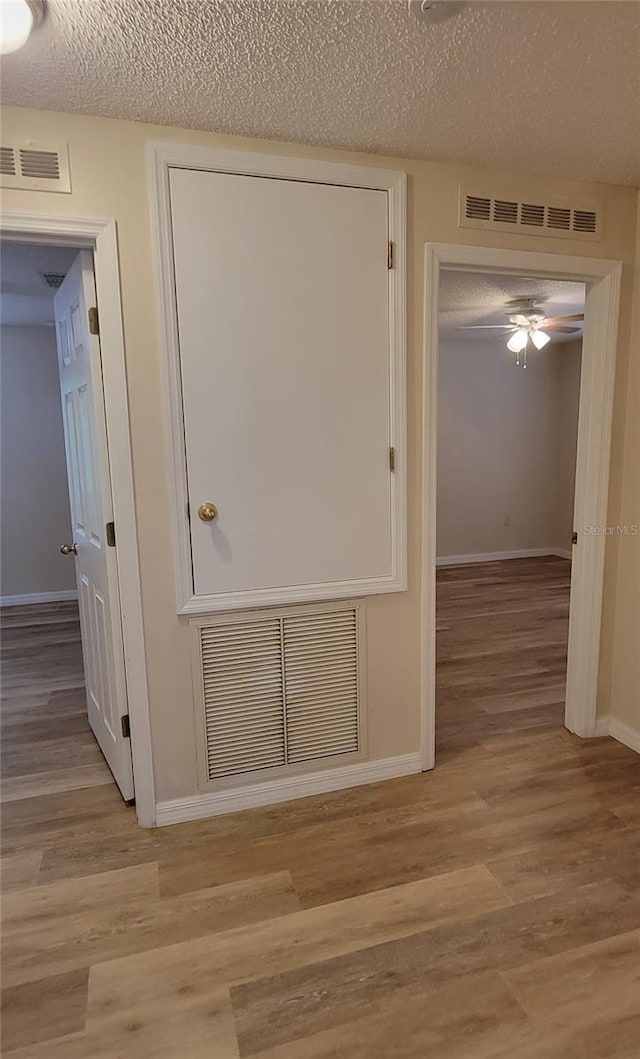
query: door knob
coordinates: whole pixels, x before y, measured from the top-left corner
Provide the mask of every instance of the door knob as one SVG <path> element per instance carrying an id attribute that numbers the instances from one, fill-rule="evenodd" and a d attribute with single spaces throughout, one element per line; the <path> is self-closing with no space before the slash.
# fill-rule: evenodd
<path id="1" fill-rule="evenodd" d="M 66 544 L 60 547 L 60 553 L 64 555 L 72 554 L 77 555 L 78 553 L 77 545 L 74 543 L 70 545 Z"/>
<path id="2" fill-rule="evenodd" d="M 217 517 L 218 511 L 216 505 L 211 502 L 204 502 L 197 508 L 198 517 L 205 522 L 211 522 Z"/>

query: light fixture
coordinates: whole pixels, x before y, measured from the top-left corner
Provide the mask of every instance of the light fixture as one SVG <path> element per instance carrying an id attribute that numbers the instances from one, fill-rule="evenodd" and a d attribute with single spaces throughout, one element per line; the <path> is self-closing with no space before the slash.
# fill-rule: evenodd
<path id="1" fill-rule="evenodd" d="M 514 332 L 507 342 L 507 347 L 511 352 L 518 353 L 526 348 L 528 340 L 528 331 L 523 328 Z"/>
<path id="2" fill-rule="evenodd" d="M 550 340 L 550 336 L 546 334 L 542 331 L 534 328 L 531 333 L 531 339 L 535 347 L 540 351 Z"/>
<path id="3" fill-rule="evenodd" d="M 44 0 L 0 0 L 0 53 L 5 54 L 18 50 L 26 43 L 33 29 L 43 21 L 44 15 Z"/>

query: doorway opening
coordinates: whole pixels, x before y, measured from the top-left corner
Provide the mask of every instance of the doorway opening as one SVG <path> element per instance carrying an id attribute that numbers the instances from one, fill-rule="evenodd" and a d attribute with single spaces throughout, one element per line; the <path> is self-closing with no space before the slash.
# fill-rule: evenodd
<path id="1" fill-rule="evenodd" d="M 606 526 L 615 365 L 622 265 L 618 261 L 454 244 L 427 244 L 425 258 L 425 307 L 422 548 L 421 623 L 421 754 L 423 769 L 433 768 L 436 762 L 436 574 L 437 542 L 439 314 L 441 281 L 447 270 L 477 274 L 498 274 L 503 277 L 526 277 L 527 281 L 550 281 L 584 285 L 584 326 L 582 338 L 570 582 L 570 598 L 564 720 L 565 728 L 582 738 L 597 734 L 597 698 L 606 536 L 596 528 Z M 514 366 L 514 370 L 529 376 L 530 368 Z M 502 530 L 512 528 L 503 521 L 510 513 L 503 511 Z M 517 351 L 518 342 L 509 344 L 513 356 Z"/>
<path id="2" fill-rule="evenodd" d="M 2 268 L 2 559 L 3 689 L 11 697 L 6 718 L 4 797 L 23 797 L 25 788 L 35 795 L 116 783 L 125 802 L 133 802 L 134 791 L 116 551 L 113 538 L 113 513 L 93 257 L 87 248 L 1 241 Z"/>
<path id="3" fill-rule="evenodd" d="M 137 521 L 133 480 L 130 421 L 121 297 L 120 269 L 116 223 L 113 218 L 79 218 L 5 210 L 2 216 L 1 239 L 12 242 L 87 249 L 92 254 L 99 316 L 100 358 L 104 409 L 108 444 L 111 495 L 117 539 L 117 566 L 130 736 L 130 744 L 135 782 L 135 809 L 139 825 L 149 828 L 156 825 L 156 801 L 152 754 L 145 640 L 143 623 Z"/>
<path id="4" fill-rule="evenodd" d="M 521 275 L 443 269 L 439 286 L 436 578 L 436 753 L 441 761 L 511 733 L 539 734 L 564 724 L 572 544 L 585 283 Z"/>

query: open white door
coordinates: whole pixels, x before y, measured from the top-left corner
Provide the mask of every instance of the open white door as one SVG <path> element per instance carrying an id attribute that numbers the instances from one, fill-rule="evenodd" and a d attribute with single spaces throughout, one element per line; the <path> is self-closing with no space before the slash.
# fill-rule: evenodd
<path id="1" fill-rule="evenodd" d="M 125 800 L 132 800 L 134 792 L 131 750 L 128 732 L 128 713 L 115 549 L 110 544 L 112 509 L 99 338 L 89 323 L 89 311 L 96 313 L 96 294 L 91 252 L 82 251 L 75 260 L 54 300 L 66 454 L 73 533 L 73 540 L 61 548 L 76 565 L 89 723 Z"/>

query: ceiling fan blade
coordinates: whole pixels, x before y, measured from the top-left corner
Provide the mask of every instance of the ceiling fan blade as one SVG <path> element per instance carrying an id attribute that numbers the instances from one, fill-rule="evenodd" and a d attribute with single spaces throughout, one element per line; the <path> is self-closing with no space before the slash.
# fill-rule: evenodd
<path id="1" fill-rule="evenodd" d="M 459 325 L 457 329 L 504 329 L 508 330 L 512 328 L 513 325 L 507 324 L 505 325 Z"/>
<path id="2" fill-rule="evenodd" d="M 576 327 L 571 327 L 556 325 L 550 326 L 546 321 L 545 324 L 539 329 L 545 331 L 549 331 L 556 333 L 576 334 L 580 333 L 581 329 Z"/>
<path id="3" fill-rule="evenodd" d="M 584 313 L 576 314 L 563 316 L 552 318 L 545 318 L 544 324 L 541 326 L 547 327 L 551 325 L 568 323 L 574 321 L 584 321 Z"/>

